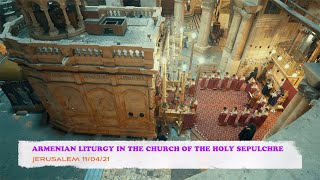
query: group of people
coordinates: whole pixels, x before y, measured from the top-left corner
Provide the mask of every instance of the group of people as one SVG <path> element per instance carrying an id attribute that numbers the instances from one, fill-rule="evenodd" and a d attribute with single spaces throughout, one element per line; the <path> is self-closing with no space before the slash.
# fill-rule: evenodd
<path id="1" fill-rule="evenodd" d="M 222 126 L 226 126 L 226 125 L 234 127 L 241 126 L 245 126 L 249 124 L 253 124 L 258 127 L 262 126 L 263 122 L 264 123 L 268 116 L 268 108 L 258 109 L 260 110 L 254 110 L 254 112 L 251 111 L 250 108 L 246 107 L 240 112 L 237 107 L 232 108 L 230 112 L 229 111 L 227 107 L 224 107 L 218 118 L 218 125 Z"/>
<path id="2" fill-rule="evenodd" d="M 200 85 L 200 89 L 203 90 L 211 89 L 213 90 L 217 90 L 219 89 L 224 91 L 227 90 L 235 90 L 240 91 L 242 87 L 245 83 L 245 77 L 243 76 L 242 75 L 239 79 L 237 75 L 234 74 L 231 78 L 228 72 L 227 71 L 223 78 L 223 80 L 219 72 L 214 72 L 209 76 L 208 77 L 207 73 L 204 73 L 201 80 Z"/>

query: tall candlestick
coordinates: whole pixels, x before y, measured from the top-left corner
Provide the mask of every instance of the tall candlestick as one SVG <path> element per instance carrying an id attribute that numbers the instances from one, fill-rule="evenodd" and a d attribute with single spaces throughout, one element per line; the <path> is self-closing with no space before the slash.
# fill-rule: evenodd
<path id="1" fill-rule="evenodd" d="M 184 104 L 185 94 L 185 72 L 183 71 L 181 76 L 182 82 L 181 87 L 181 91 L 180 104 L 184 105 L 182 104 Z"/>
<path id="2" fill-rule="evenodd" d="M 167 90 L 166 85 L 166 65 L 167 64 L 163 63 L 162 68 L 163 73 L 162 78 L 162 89 L 163 87 L 162 92 L 162 96 L 163 94 L 162 98 L 162 102 L 165 103 L 166 103 L 166 88 Z"/>

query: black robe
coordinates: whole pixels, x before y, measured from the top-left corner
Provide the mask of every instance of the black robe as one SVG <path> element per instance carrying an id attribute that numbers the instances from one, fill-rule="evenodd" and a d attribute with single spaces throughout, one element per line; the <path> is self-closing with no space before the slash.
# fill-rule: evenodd
<path id="1" fill-rule="evenodd" d="M 253 138 L 256 131 L 256 126 L 254 124 L 250 124 L 249 126 L 244 128 L 239 134 L 239 140 L 241 141 L 252 140 L 252 138 Z"/>

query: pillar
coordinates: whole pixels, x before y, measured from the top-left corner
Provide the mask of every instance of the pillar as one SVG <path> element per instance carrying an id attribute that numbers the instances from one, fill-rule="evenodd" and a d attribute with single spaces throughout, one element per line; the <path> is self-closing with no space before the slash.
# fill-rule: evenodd
<path id="1" fill-rule="evenodd" d="M 183 27 L 184 27 L 184 0 L 174 0 L 174 19 L 175 33 L 179 33 L 180 32 L 180 28 Z"/>
<path id="2" fill-rule="evenodd" d="M 241 9 L 238 7 L 234 6 L 233 9 L 234 9 L 234 13 L 231 24 L 228 34 L 227 39 L 227 41 L 222 54 L 220 65 L 220 69 L 223 71 L 225 71 L 226 66 L 232 50 L 236 39 L 237 32 L 238 32 L 241 21 L 241 17 L 240 13 Z"/>
<path id="3" fill-rule="evenodd" d="M 41 9 L 44 13 L 46 17 L 48 23 L 49 29 L 49 35 L 52 36 L 57 36 L 59 33 L 58 29 L 55 27 L 48 12 L 48 7 L 41 7 Z"/>
<path id="4" fill-rule="evenodd" d="M 240 60 L 243 52 L 252 26 L 253 20 L 253 14 L 250 14 L 245 11 L 241 11 L 241 14 L 242 18 L 241 22 L 236 38 L 232 51 L 231 56 L 228 61 L 227 64 L 225 71 L 228 72 L 230 73 L 228 74 L 236 74 L 238 70 L 240 64 Z"/>
<path id="5" fill-rule="evenodd" d="M 66 5 L 61 5 L 60 7 L 64 15 L 66 26 L 66 30 L 68 33 L 72 33 L 75 32 L 75 29 L 71 24 L 68 17 L 66 10 Z"/>
<path id="6" fill-rule="evenodd" d="M 290 48 L 289 52 L 287 53 L 291 54 L 292 50 L 296 48 L 299 43 L 300 43 L 302 39 L 305 35 L 305 33 L 304 29 L 300 29 L 299 32 L 292 45 Z"/>
<path id="7" fill-rule="evenodd" d="M 287 119 L 299 103 L 302 99 L 303 97 L 301 93 L 299 91 L 293 98 L 285 109 L 282 113 L 278 118 L 276 123 L 274 125 L 268 132 L 264 137 L 265 140 L 267 138 L 278 132 L 281 128 L 283 124 Z"/>
<path id="8" fill-rule="evenodd" d="M 299 103 L 291 113 L 289 116 L 281 126 L 280 129 L 287 127 L 287 126 L 293 122 L 302 115 L 310 109 L 310 104 L 309 106 L 310 101 L 305 97 L 303 97 Z"/>
<path id="9" fill-rule="evenodd" d="M 33 32 L 35 35 L 39 35 L 43 34 L 44 30 L 40 27 L 40 25 L 37 20 L 31 8 L 28 8 L 27 11 L 32 21 L 32 26 Z"/>
<path id="10" fill-rule="evenodd" d="M 309 59 L 309 62 L 314 62 L 320 53 L 320 41 L 318 41 L 317 44 L 317 46 L 313 52 Z"/>
<path id="11" fill-rule="evenodd" d="M 211 25 L 214 7 L 214 1 L 212 0 L 204 0 L 201 7 L 202 8 L 202 12 L 200 26 L 199 34 L 197 43 L 196 44 L 196 49 L 202 51 L 206 50 L 207 49 L 211 47 L 208 44 L 209 34 L 210 36 Z"/>
<path id="12" fill-rule="evenodd" d="M 78 22 L 78 26 L 79 28 L 83 28 L 84 26 L 83 17 L 81 13 L 79 5 L 80 7 L 81 3 L 79 0 L 74 1 L 76 2 L 76 5 L 75 5 L 77 13 Z"/>

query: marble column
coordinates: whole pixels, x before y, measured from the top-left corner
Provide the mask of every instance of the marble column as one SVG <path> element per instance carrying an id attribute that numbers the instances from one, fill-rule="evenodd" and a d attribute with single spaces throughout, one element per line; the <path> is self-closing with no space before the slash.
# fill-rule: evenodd
<path id="1" fill-rule="evenodd" d="M 65 28 L 68 33 L 72 33 L 75 32 L 75 29 L 71 24 L 66 11 L 66 5 L 61 5 L 60 7 L 64 15 L 66 26 Z"/>
<path id="2" fill-rule="evenodd" d="M 237 35 L 232 51 L 231 56 L 228 61 L 227 64 L 225 71 L 228 72 L 230 73 L 228 74 L 236 74 L 238 70 L 240 64 L 240 60 L 243 52 L 252 26 L 254 14 L 250 14 L 245 11 L 241 11 L 241 14 L 242 18 L 241 22 Z"/>
<path id="3" fill-rule="evenodd" d="M 302 39 L 305 35 L 305 33 L 304 29 L 300 29 L 299 32 L 292 45 L 290 48 L 290 49 L 288 53 L 290 54 L 292 51 L 292 50 L 296 48 L 299 43 L 300 43 Z"/>
<path id="4" fill-rule="evenodd" d="M 317 44 L 317 46 L 313 52 L 309 59 L 309 62 L 314 62 L 320 53 L 320 41 L 318 41 Z"/>
<path id="5" fill-rule="evenodd" d="M 75 7 L 76 7 L 78 22 L 78 26 L 79 28 L 83 28 L 84 27 L 84 23 L 82 13 L 81 15 L 80 7 L 79 7 L 81 4 L 82 3 L 78 0 L 74 1 L 76 2 Z"/>
<path id="6" fill-rule="evenodd" d="M 293 98 L 285 109 L 278 118 L 277 121 L 264 137 L 264 139 L 266 139 L 276 133 L 281 129 L 281 127 L 283 124 L 287 119 L 299 103 L 303 98 L 302 93 L 298 92 Z"/>
<path id="7" fill-rule="evenodd" d="M 174 19 L 175 33 L 179 33 L 180 32 L 180 28 L 183 28 L 184 26 L 184 0 L 174 0 Z"/>
<path id="8" fill-rule="evenodd" d="M 202 8 L 202 12 L 200 26 L 199 34 L 197 42 L 195 46 L 197 51 L 198 50 L 203 51 L 211 47 L 208 45 L 208 41 L 210 33 L 212 19 L 214 7 L 214 1 L 212 0 L 204 0 L 201 7 Z"/>
<path id="9" fill-rule="evenodd" d="M 44 31 L 40 26 L 40 25 L 37 20 L 31 8 L 28 8 L 27 11 L 32 21 L 32 25 L 33 33 L 36 35 L 42 35 Z"/>
<path id="10" fill-rule="evenodd" d="M 46 17 L 48 23 L 49 29 L 49 35 L 52 36 L 57 36 L 59 33 L 58 29 L 55 27 L 53 22 L 52 21 L 48 11 L 48 7 L 41 7 L 41 9 L 44 13 Z"/>
<path id="11" fill-rule="evenodd" d="M 226 44 L 223 51 L 220 64 L 220 69 L 224 72 L 229 58 L 236 39 L 237 32 L 238 32 L 241 21 L 241 17 L 240 13 L 241 9 L 239 7 L 233 6 L 234 12 L 230 28 L 228 33 L 227 40 Z"/>

